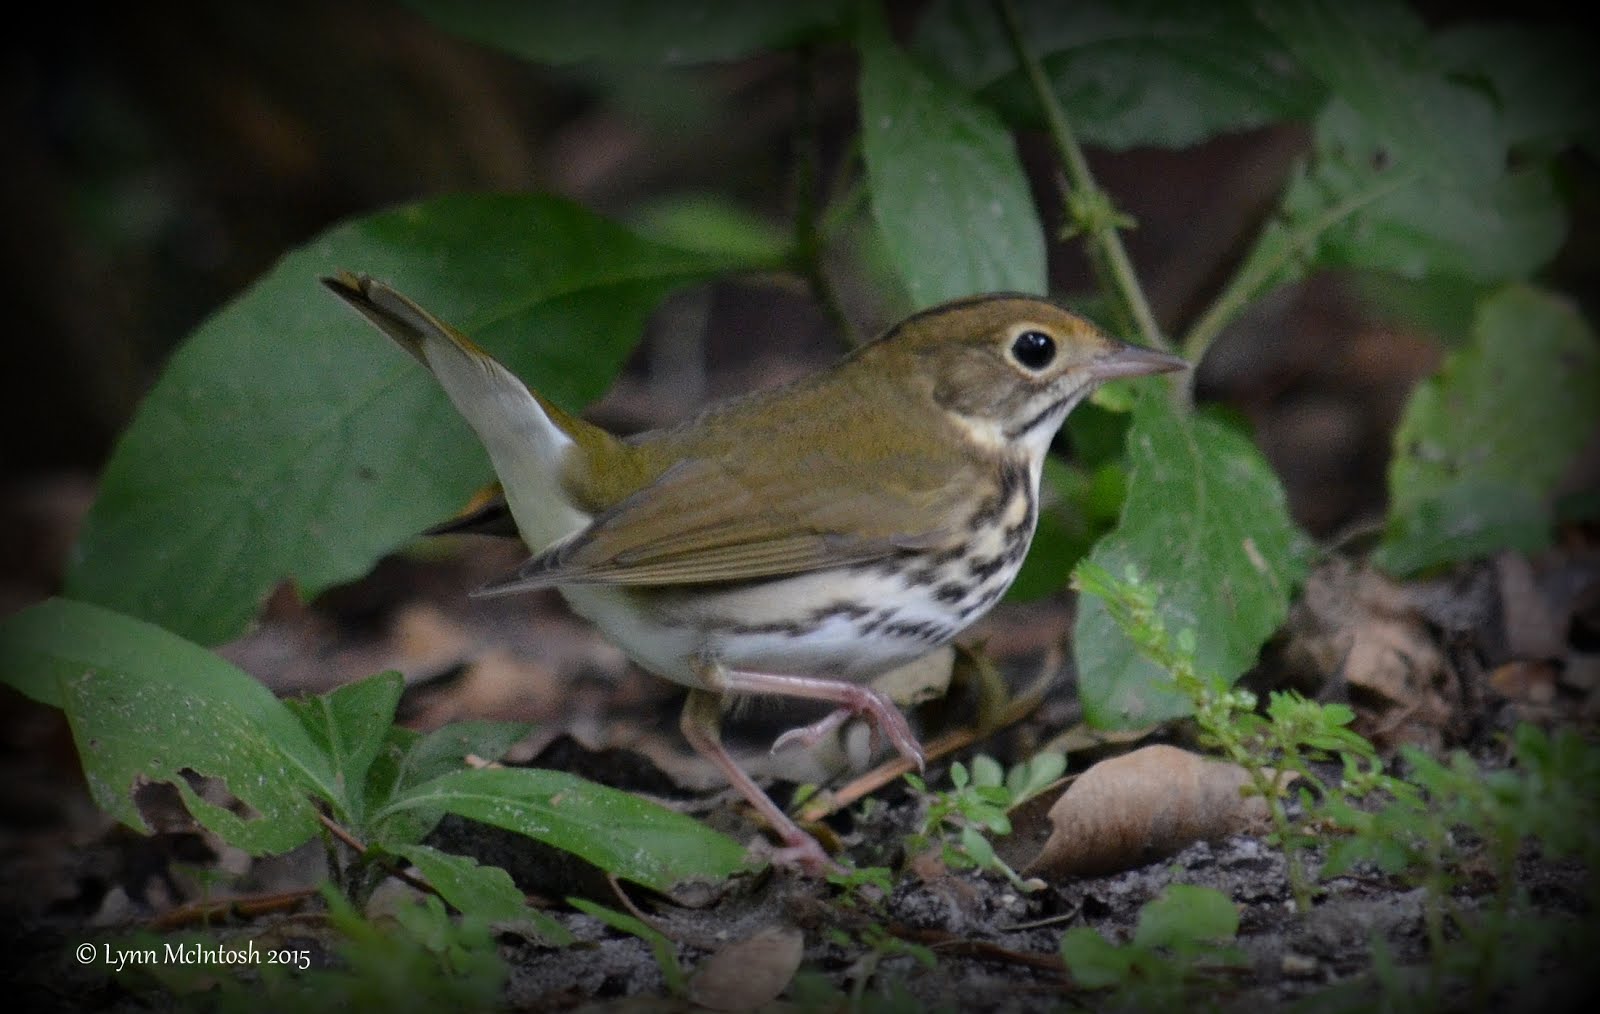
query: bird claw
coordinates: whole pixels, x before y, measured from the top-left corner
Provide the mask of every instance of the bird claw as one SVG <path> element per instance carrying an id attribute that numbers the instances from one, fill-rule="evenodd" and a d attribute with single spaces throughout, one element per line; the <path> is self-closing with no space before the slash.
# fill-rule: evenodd
<path id="1" fill-rule="evenodd" d="M 838 708 L 816 722 L 789 730 L 778 737 L 771 746 L 771 752 L 776 753 L 792 745 L 798 745 L 805 748 L 812 748 L 854 716 L 851 708 Z"/>
<path id="2" fill-rule="evenodd" d="M 902 757 L 914 765 L 919 772 L 925 771 L 925 756 L 920 744 L 904 716 L 894 704 L 878 692 L 860 687 L 860 695 L 816 722 L 787 731 L 774 740 L 772 753 L 795 744 L 810 748 L 836 730 L 852 717 L 860 716 L 868 719 L 874 750 L 886 737 Z"/>

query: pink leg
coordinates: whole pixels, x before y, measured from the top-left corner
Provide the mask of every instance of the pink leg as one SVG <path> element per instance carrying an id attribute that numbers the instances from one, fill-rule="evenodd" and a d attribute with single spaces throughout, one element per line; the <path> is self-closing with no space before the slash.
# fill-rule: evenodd
<path id="1" fill-rule="evenodd" d="M 691 689 L 681 717 L 681 728 L 690 745 L 719 768 L 733 787 L 749 801 L 779 836 L 785 846 L 774 855 L 775 863 L 795 866 L 814 877 L 842 871 L 815 839 L 796 825 L 735 761 L 722 744 L 720 737 L 721 701 L 715 692 Z"/>
<path id="2" fill-rule="evenodd" d="M 774 749 L 790 742 L 814 742 L 853 715 L 863 715 L 872 723 L 874 730 L 885 736 L 902 756 L 913 763 L 919 771 L 925 769 L 925 757 L 919 742 L 898 708 L 883 694 L 861 685 L 820 678 L 779 675 L 720 669 L 706 673 L 708 684 L 723 692 L 774 695 L 824 701 L 837 705 L 838 709 L 816 723 L 785 733 L 775 744 Z"/>
<path id="3" fill-rule="evenodd" d="M 855 715 L 849 708 L 838 708 L 818 721 L 808 725 L 789 730 L 778 737 L 771 746 L 771 752 L 775 753 L 792 744 L 797 744 L 807 748 L 814 746 Z"/>

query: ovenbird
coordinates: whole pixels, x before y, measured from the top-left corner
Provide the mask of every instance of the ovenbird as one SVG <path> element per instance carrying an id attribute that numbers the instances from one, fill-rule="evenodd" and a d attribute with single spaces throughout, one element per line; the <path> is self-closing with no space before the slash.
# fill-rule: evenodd
<path id="1" fill-rule="evenodd" d="M 814 872 L 832 867 L 822 847 L 788 818 L 722 746 L 719 729 L 724 697 L 775 694 L 827 702 L 835 709 L 818 723 L 785 734 L 777 744 L 811 740 L 858 714 L 920 768 L 920 744 L 896 706 L 865 683 L 945 644 L 990 609 L 1016 576 L 1036 526 L 1041 466 L 1054 435 L 1071 409 L 1104 380 L 1183 369 L 1182 359 L 1112 340 L 1088 322 L 1047 300 L 1007 294 L 960 299 L 917 313 L 814 377 L 711 406 L 683 424 L 621 438 L 569 414 L 534 392 L 468 339 L 396 291 L 368 277 L 340 274 L 323 282 L 431 371 L 487 449 L 518 531 L 534 555 L 514 575 L 483 590 L 492 595 L 551 586 L 644 669 L 690 688 L 680 726 L 691 744 L 722 770 L 784 841 L 777 857 Z"/>

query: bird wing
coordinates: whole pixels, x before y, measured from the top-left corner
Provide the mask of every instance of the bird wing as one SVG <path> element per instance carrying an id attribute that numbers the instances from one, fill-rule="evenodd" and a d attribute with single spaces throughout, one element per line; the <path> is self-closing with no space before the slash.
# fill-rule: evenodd
<path id="1" fill-rule="evenodd" d="M 688 459 L 676 463 L 649 485 L 597 516 L 589 526 L 531 558 L 510 577 L 480 590 L 479 594 L 501 594 L 565 584 L 600 584 L 642 586 L 726 582 L 793 574 L 884 559 L 908 549 L 926 548 L 948 541 L 948 490 L 957 487 L 949 475 L 901 461 L 866 470 L 820 459 L 798 461 L 774 490 L 770 475 L 761 483 L 718 460 Z"/>

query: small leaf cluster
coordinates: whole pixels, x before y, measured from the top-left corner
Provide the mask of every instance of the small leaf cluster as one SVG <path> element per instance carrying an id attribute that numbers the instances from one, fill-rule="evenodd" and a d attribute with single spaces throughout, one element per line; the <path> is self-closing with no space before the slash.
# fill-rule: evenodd
<path id="1" fill-rule="evenodd" d="M 1579 952 L 1595 942 L 1592 928 L 1575 932 L 1574 919 L 1535 913 L 1517 867 L 1529 847 L 1551 860 L 1573 859 L 1589 871 L 1587 904 L 1592 911 L 1600 901 L 1593 872 L 1600 869 L 1600 847 L 1592 831 L 1600 824 L 1600 747 L 1571 728 L 1552 734 L 1524 723 L 1511 734 L 1508 766 L 1489 771 L 1462 750 L 1441 761 L 1414 747 L 1401 748 L 1404 779 L 1387 773 L 1372 744 L 1347 727 L 1354 716 L 1347 707 L 1307 701 L 1293 694 L 1273 694 L 1262 714 L 1252 694 L 1218 689 L 1218 680 L 1202 678 L 1195 666 L 1192 633 L 1170 636 L 1150 601 L 1151 590 L 1131 571 L 1118 579 L 1084 562 L 1074 579 L 1103 598 L 1133 641 L 1170 672 L 1177 687 L 1191 697 L 1201 740 L 1250 772 L 1252 783 L 1268 802 L 1276 840 L 1287 854 L 1291 884 L 1303 912 L 1313 895 L 1305 858 L 1313 848 L 1328 844 L 1318 876 L 1330 879 L 1364 864 L 1423 887 L 1430 963 L 1412 973 L 1377 960 L 1379 982 L 1394 1004 L 1417 1002 L 1426 1010 L 1448 1009 L 1467 991 L 1480 1008 L 1499 990 L 1521 988 L 1538 962 Z M 1493 886 L 1487 906 L 1457 899 L 1473 868 L 1489 876 Z M 1302 783 L 1293 819 L 1277 790 L 1283 770 L 1293 772 Z M 1320 770 L 1329 761 L 1337 761 L 1342 775 L 1331 781 Z"/>
<path id="2" fill-rule="evenodd" d="M 218 975 L 216 966 L 178 962 L 154 962 L 131 966 L 121 973 L 131 985 L 146 977 L 153 978 L 191 1009 L 231 1014 L 273 1009 L 323 1014 L 352 1010 L 490 1010 L 498 1008 L 509 972 L 488 921 L 473 915 L 453 916 L 437 897 L 426 895 L 388 905 L 383 915 L 364 916 L 338 892 L 325 885 L 323 892 L 336 962 L 300 969 L 269 963 L 239 969 L 240 975 Z M 168 946 L 217 948 L 215 936 L 182 932 L 159 937 L 145 933 L 120 941 L 117 947 L 149 949 L 162 954 Z M 242 948 L 247 944 L 235 941 L 228 946 Z"/>
<path id="3" fill-rule="evenodd" d="M 921 777 L 907 774 L 906 781 L 927 800 L 920 829 L 906 841 L 908 855 L 921 854 L 938 841 L 942 860 L 953 868 L 977 868 L 1001 874 L 1021 891 L 1037 890 L 1037 882 L 1024 880 L 996 854 L 986 834 L 1007 835 L 1013 830 L 1007 810 L 1051 785 L 1065 771 L 1065 756 L 1047 751 L 1018 764 L 1007 773 L 995 759 L 981 754 L 974 758 L 971 770 L 959 761 L 950 764 L 951 791 L 931 791 Z"/>
<path id="4" fill-rule="evenodd" d="M 1119 945 L 1109 941 L 1092 927 L 1078 926 L 1068 930 L 1061 939 L 1059 953 L 1079 988 L 1108 991 L 1109 995 L 1096 1002 L 1094 1010 L 1180 1010 L 1195 991 L 1212 982 L 1217 975 L 1247 963 L 1244 953 L 1233 944 L 1239 929 L 1238 909 L 1228 897 L 1215 889 L 1174 883 L 1141 908 L 1131 940 Z"/>
<path id="5" fill-rule="evenodd" d="M 1425 1009 L 1440 1009 L 1459 998 L 1447 991 L 1465 989 L 1479 1006 L 1498 991 L 1523 989 L 1530 970 L 1545 960 L 1582 960 L 1598 941 L 1591 921 L 1536 911 L 1518 869 L 1530 849 L 1546 860 L 1574 860 L 1589 872 L 1584 903 L 1592 913 L 1600 898 L 1594 871 L 1600 870 L 1600 849 L 1592 830 L 1600 824 L 1600 747 L 1570 728 L 1553 734 L 1524 723 L 1511 733 L 1508 764 L 1489 772 L 1462 750 L 1441 761 L 1415 748 L 1402 748 L 1407 779 L 1383 779 L 1384 803 L 1374 810 L 1361 809 L 1331 798 L 1323 812 L 1353 833 L 1331 844 L 1322 873 L 1327 878 L 1366 865 L 1423 886 L 1430 955 L 1428 975 L 1394 978 L 1386 987 L 1423 1003 Z M 1460 892 L 1474 876 L 1487 876 L 1493 884 L 1486 905 L 1461 899 Z"/>

